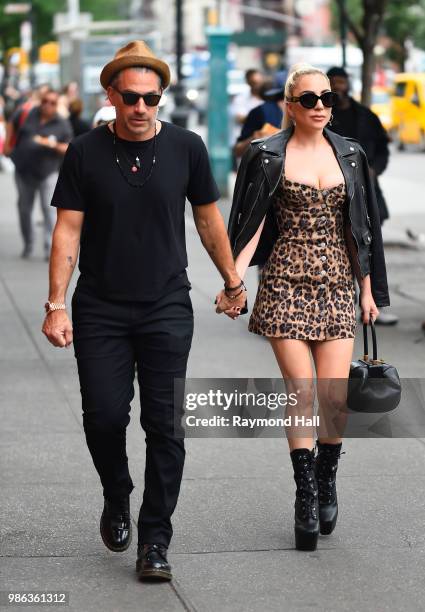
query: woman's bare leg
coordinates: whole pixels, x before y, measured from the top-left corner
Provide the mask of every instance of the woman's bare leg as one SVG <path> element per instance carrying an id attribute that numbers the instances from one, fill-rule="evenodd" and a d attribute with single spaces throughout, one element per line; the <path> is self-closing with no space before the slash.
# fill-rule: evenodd
<path id="1" fill-rule="evenodd" d="M 293 408 L 287 407 L 286 416 L 304 415 L 308 417 L 313 416 L 314 391 L 313 376 L 313 368 L 308 341 L 277 338 L 269 338 L 282 375 L 285 380 L 288 393 L 298 392 L 298 405 Z M 305 448 L 312 449 L 314 445 L 314 427 L 288 427 L 286 429 L 289 447 L 291 451 L 297 448 Z M 302 437 L 298 434 L 302 430 Z M 293 434 L 297 432 L 297 437 Z"/>
<path id="2" fill-rule="evenodd" d="M 311 349 L 315 365 L 317 380 L 317 389 L 319 405 L 320 424 L 318 428 L 318 438 L 321 443 L 337 444 L 342 441 L 341 433 L 345 427 L 347 415 L 345 411 L 348 380 L 354 345 L 354 338 L 323 341 L 316 341 L 311 343 Z"/>

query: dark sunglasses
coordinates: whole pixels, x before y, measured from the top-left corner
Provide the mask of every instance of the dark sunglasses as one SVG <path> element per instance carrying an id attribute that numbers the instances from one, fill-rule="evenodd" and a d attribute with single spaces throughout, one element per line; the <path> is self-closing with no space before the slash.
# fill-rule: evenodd
<path id="1" fill-rule="evenodd" d="M 47 99 L 42 99 L 41 103 L 45 105 L 49 104 L 50 105 L 57 105 L 58 101 L 57 100 L 49 99 L 45 98 Z"/>
<path id="2" fill-rule="evenodd" d="M 142 98 L 146 106 L 153 107 L 158 105 L 161 98 L 161 94 L 149 93 L 144 94 L 140 94 L 135 92 L 122 92 L 115 88 L 114 88 L 122 97 L 124 104 L 130 106 L 136 105 L 139 101 L 140 98 Z"/>
<path id="3" fill-rule="evenodd" d="M 332 107 L 336 104 L 338 99 L 338 95 L 335 92 L 329 91 L 324 93 L 320 96 L 312 92 L 307 92 L 298 97 L 289 97 L 286 99 L 290 102 L 299 102 L 304 108 L 308 109 L 312 109 L 316 106 L 319 99 L 320 99 L 325 107 Z"/>

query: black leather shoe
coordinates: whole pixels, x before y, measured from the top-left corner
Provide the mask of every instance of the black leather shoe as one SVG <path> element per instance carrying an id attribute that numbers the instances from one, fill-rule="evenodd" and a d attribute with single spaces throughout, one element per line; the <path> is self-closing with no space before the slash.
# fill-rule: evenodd
<path id="1" fill-rule="evenodd" d="M 129 496 L 115 500 L 111 500 L 105 499 L 104 504 L 104 508 L 100 522 L 100 531 L 103 542 L 107 548 L 115 552 L 122 552 L 128 549 L 130 545 L 132 537 L 132 530 L 129 503 Z"/>
<path id="2" fill-rule="evenodd" d="M 336 475 L 339 459 L 341 452 L 342 443 L 334 444 L 320 443 L 318 439 L 316 443 L 318 451 L 315 461 L 315 473 L 318 484 L 319 500 L 319 513 L 320 533 L 324 535 L 328 535 L 332 533 L 336 525 L 338 513 L 338 506 L 336 486 Z"/>
<path id="3" fill-rule="evenodd" d="M 171 567 L 167 560 L 167 548 L 164 546 L 156 544 L 149 544 L 145 551 L 143 545 L 139 550 L 136 565 L 136 570 L 139 580 L 159 580 L 168 581 L 172 579 Z"/>
<path id="4" fill-rule="evenodd" d="M 302 449 L 294 449 L 290 454 L 294 470 L 294 479 L 297 485 L 295 505 L 295 526 L 294 524 L 296 549 L 301 550 L 316 550 L 319 531 L 318 506 L 318 490 L 317 483 L 314 471 L 314 449 L 300 448 Z"/>

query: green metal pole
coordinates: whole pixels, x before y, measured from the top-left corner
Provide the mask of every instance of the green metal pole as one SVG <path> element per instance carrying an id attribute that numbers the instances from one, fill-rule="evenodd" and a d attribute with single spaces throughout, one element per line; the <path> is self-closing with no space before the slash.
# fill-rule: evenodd
<path id="1" fill-rule="evenodd" d="M 220 27 L 209 27 L 206 31 L 210 55 L 210 71 L 208 113 L 208 145 L 213 173 L 221 193 L 225 198 L 228 194 L 228 178 L 231 168 L 231 155 L 229 143 L 229 127 L 227 83 L 227 50 L 231 34 L 230 30 Z"/>

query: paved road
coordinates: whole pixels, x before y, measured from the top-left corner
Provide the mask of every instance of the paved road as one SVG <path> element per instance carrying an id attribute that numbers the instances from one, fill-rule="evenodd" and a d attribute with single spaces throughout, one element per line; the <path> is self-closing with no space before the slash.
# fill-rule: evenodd
<path id="1" fill-rule="evenodd" d="M 70 593 L 69 610 L 116 612 L 195 610 L 199 612 L 263 612 L 321 610 L 424 611 L 425 538 L 424 533 L 425 499 L 425 441 L 421 439 L 346 439 L 338 473 L 340 508 L 339 524 L 333 535 L 320 538 L 318 550 L 309 554 L 294 551 L 293 532 L 294 484 L 284 439 L 192 439 L 187 441 L 187 461 L 179 505 L 174 517 L 175 533 L 169 555 L 176 575 L 172 585 L 144 585 L 135 581 L 135 542 L 127 553 L 118 555 L 105 550 L 97 530 L 102 506 L 101 490 L 84 441 L 77 374 L 72 350 L 53 349 L 41 334 L 42 306 L 47 294 L 47 266 L 42 260 L 41 237 L 37 254 L 29 263 L 17 258 L 21 247 L 16 225 L 12 176 L 0 174 L 0 411 L 1 422 L 0 439 L 2 505 L 0 563 L 1 589 L 64 590 Z M 267 342 L 246 331 L 247 318 L 233 322 L 212 312 L 212 298 L 222 283 L 200 244 L 188 214 L 187 237 L 196 327 L 188 371 L 190 377 L 267 377 L 280 375 Z M 393 247 L 386 249 L 393 309 L 401 316 L 396 328 L 380 330 L 380 355 L 397 366 L 404 377 L 424 377 L 425 345 L 419 323 L 425 318 L 425 252 Z M 423 166 L 422 155 L 396 156 L 384 185 L 392 210 L 408 228 L 414 215 L 416 228 L 425 227 L 421 203 L 425 178 L 417 171 Z M 134 403 L 128 435 L 129 464 L 136 487 L 132 496 L 132 517 L 136 519 L 143 489 L 144 443 L 138 420 L 138 405 Z M 249 288 L 255 291 L 255 272 L 249 271 Z"/>

